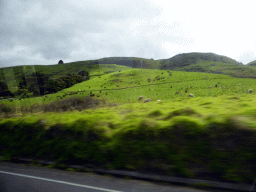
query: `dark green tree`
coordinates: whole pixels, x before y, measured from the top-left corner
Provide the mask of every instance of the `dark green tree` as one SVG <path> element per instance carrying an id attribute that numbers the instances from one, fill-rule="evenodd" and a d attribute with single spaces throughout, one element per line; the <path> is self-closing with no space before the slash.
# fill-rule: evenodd
<path id="1" fill-rule="evenodd" d="M 8 86 L 7 85 L 4 81 L 0 80 L 0 97 L 6 97 L 10 96 L 13 97 L 14 96 L 12 92 L 9 90 L 8 91 Z"/>
<path id="2" fill-rule="evenodd" d="M 8 90 L 8 86 L 7 85 L 4 81 L 0 80 L 0 92 L 7 90 Z"/>

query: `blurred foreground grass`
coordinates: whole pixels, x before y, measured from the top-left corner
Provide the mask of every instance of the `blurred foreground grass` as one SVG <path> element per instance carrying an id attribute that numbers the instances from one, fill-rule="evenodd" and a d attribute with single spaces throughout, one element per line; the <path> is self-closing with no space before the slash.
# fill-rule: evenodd
<path id="1" fill-rule="evenodd" d="M 189 98 L 177 98 L 170 101 L 157 101 L 146 103 L 142 102 L 112 105 L 90 98 L 87 102 L 91 102 L 93 108 L 79 109 L 73 108 L 56 112 L 38 112 L 14 113 L 9 112 L 3 113 L 9 117 L 3 116 L 0 120 L 0 154 L 6 159 L 13 157 L 25 157 L 52 160 L 61 165 L 68 164 L 88 164 L 109 169 L 125 169 L 196 178 L 207 178 L 237 182 L 246 182 L 251 183 L 256 175 L 256 98 L 252 95 L 245 96 L 228 96 Z M 57 102 L 55 107 L 59 106 Z"/>

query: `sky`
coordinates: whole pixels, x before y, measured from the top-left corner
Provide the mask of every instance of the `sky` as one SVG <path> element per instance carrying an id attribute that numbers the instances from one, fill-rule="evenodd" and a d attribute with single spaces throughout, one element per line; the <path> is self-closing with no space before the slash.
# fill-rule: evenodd
<path id="1" fill-rule="evenodd" d="M 65 63 L 78 61 L 91 60 L 107 57 L 139 57 L 151 59 L 167 59 L 181 53 L 198 52 L 209 52 L 226 56 L 246 64 L 256 59 L 256 51 L 255 0 L 154 0 L 77 0 L 73 1 L 67 0 L 0 0 L 0 68 L 5 67 L 23 65 L 48 65 L 57 64 L 60 59 Z"/>

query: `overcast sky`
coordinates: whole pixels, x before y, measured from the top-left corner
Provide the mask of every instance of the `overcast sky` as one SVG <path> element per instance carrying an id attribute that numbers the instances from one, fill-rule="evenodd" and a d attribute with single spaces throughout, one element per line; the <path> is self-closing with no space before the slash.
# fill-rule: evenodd
<path id="1" fill-rule="evenodd" d="M 255 1 L 242 0 L 138 0 L 22 0 L 0 0 L 0 67 L 23 65 L 44 65 L 57 64 L 61 58 L 65 63 L 84 60 L 99 59 L 105 57 L 137 57 L 159 59 L 166 59 L 180 53 L 195 52 L 210 52 L 230 57 L 245 64 L 256 59 Z"/>

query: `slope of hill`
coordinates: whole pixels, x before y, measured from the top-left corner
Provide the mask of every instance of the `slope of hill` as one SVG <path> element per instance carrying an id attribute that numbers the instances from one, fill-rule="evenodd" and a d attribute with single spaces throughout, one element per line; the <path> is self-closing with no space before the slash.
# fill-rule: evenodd
<path id="1" fill-rule="evenodd" d="M 158 69 L 159 67 L 158 62 L 159 64 L 159 62 L 152 59 L 139 58 L 135 57 L 108 57 L 106 58 L 102 58 L 98 60 L 99 64 L 112 64 L 123 65 L 128 67 L 137 68 L 154 69 Z"/>
<path id="2" fill-rule="evenodd" d="M 11 67 L 3 68 L 0 69 L 0 81 L 1 81 L 5 82 L 8 86 L 9 90 L 12 92 L 16 91 L 18 86 L 24 75 L 26 76 L 36 72 L 40 72 L 44 74 L 51 79 L 56 79 L 69 73 L 74 74 L 78 74 L 80 70 L 81 71 L 85 71 L 89 72 L 89 77 L 97 76 L 108 73 L 122 70 L 129 69 L 129 68 L 125 66 L 115 65 L 105 64 L 107 65 L 99 65 L 97 60 L 91 60 L 87 61 L 79 61 L 70 63 L 54 65 L 28 65 Z"/>
<path id="3" fill-rule="evenodd" d="M 173 57 L 169 59 L 161 60 L 159 60 L 159 68 L 162 69 L 169 69 L 178 71 L 197 72 L 204 72 L 209 73 L 224 74 L 229 75 L 234 77 L 251 78 L 256 78 L 256 69 L 251 61 L 252 65 L 243 65 L 242 63 L 238 62 L 235 60 L 225 56 L 221 56 L 213 53 L 183 53 L 185 54 L 180 54 Z"/>
<path id="4" fill-rule="evenodd" d="M 192 53 L 187 53 L 179 54 L 171 58 L 162 60 L 161 61 L 160 69 L 175 69 L 189 66 L 193 64 L 197 64 L 205 61 L 209 61 L 226 63 L 230 63 L 236 65 L 243 65 L 243 64 L 238 62 L 235 60 L 228 57 L 219 55 L 212 53 L 199 53 L 196 52 Z"/>
<path id="5" fill-rule="evenodd" d="M 256 60 L 250 62 L 246 65 L 249 66 L 256 66 Z"/>
<path id="6" fill-rule="evenodd" d="M 256 69 L 254 66 L 240 65 L 235 65 L 231 63 L 216 62 L 208 61 L 203 61 L 197 64 L 193 64 L 185 67 L 174 69 L 175 70 L 179 71 L 198 72 L 202 72 L 220 74 L 224 74 L 229 75 L 234 77 L 249 78 L 256 78 Z"/>

